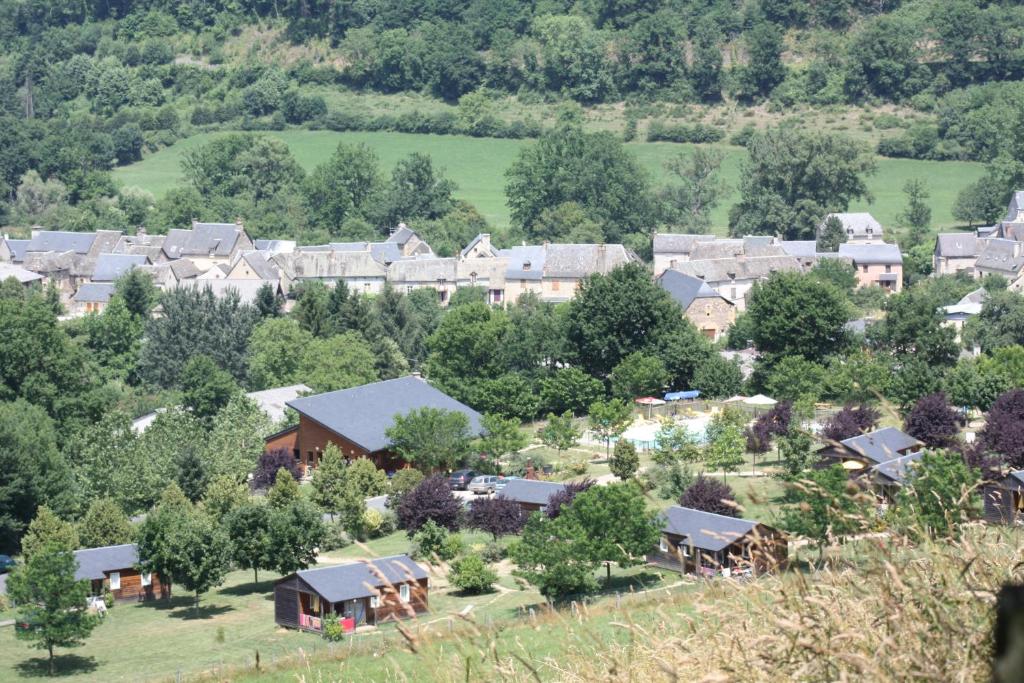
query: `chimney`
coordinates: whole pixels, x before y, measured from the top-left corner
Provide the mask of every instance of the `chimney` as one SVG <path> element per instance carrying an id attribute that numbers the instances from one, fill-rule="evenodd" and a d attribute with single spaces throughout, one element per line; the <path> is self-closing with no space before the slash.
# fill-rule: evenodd
<path id="1" fill-rule="evenodd" d="M 243 224 L 242 219 L 240 216 L 236 216 L 235 220 L 235 224 L 238 228 L 242 228 Z"/>
<path id="2" fill-rule="evenodd" d="M 489 251 L 491 248 L 491 237 L 489 233 L 482 233 L 480 236 L 480 244 L 484 249 Z"/>
<path id="3" fill-rule="evenodd" d="M 146 226 L 138 226 L 136 234 L 143 237 L 147 235 L 147 231 L 145 227 Z"/>
<path id="4" fill-rule="evenodd" d="M 1018 259 L 1021 255 L 1021 248 L 1023 243 L 1016 240 L 1013 244 L 1013 257 Z"/>

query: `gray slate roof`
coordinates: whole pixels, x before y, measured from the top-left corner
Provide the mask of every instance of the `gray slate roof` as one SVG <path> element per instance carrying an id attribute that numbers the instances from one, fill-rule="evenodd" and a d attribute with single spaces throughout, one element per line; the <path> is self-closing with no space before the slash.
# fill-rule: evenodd
<path id="1" fill-rule="evenodd" d="M 915 462 L 920 461 L 923 452 L 919 451 L 910 454 L 889 460 L 873 466 L 872 470 L 876 473 L 894 482 L 902 485 L 909 471 L 909 467 Z"/>
<path id="2" fill-rule="evenodd" d="M 956 258 L 963 258 L 976 257 L 979 253 L 980 245 L 976 234 L 968 232 L 959 232 L 955 233 L 941 233 L 936 236 L 935 254 L 941 257 Z"/>
<path id="3" fill-rule="evenodd" d="M 851 258 L 855 264 L 887 264 L 894 265 L 903 263 L 902 255 L 898 246 L 893 244 L 880 243 L 874 244 L 845 243 L 840 245 L 837 253 L 841 257 Z"/>
<path id="4" fill-rule="evenodd" d="M 318 279 L 333 280 L 349 278 L 384 278 L 387 274 L 387 268 L 375 259 L 369 251 L 301 251 L 273 256 L 272 261 L 277 264 L 286 275 L 293 279 Z"/>
<path id="5" fill-rule="evenodd" d="M 728 282 L 732 280 L 752 280 L 767 277 L 773 272 L 802 270 L 800 262 L 793 256 L 765 256 L 740 259 L 731 258 L 688 261 L 676 264 L 673 269 L 681 273 L 702 279 L 710 283 Z"/>
<path id="6" fill-rule="evenodd" d="M 840 442 L 845 446 L 855 452 L 876 463 L 882 463 L 901 456 L 899 452 L 909 448 L 921 447 L 925 444 L 896 428 L 888 427 L 847 439 Z"/>
<path id="7" fill-rule="evenodd" d="M 819 227 L 819 231 L 824 228 L 825 222 L 832 217 L 837 217 L 841 221 L 844 231 L 849 237 L 858 238 L 864 238 L 868 237 L 881 239 L 883 235 L 883 229 L 880 223 L 869 213 L 863 212 L 859 213 L 834 213 L 826 215 Z M 871 234 L 867 231 L 871 229 Z"/>
<path id="8" fill-rule="evenodd" d="M 244 259 L 249 266 L 260 279 L 267 280 L 275 280 L 280 277 L 277 266 L 267 260 L 266 254 L 258 251 L 251 251 L 242 253 L 239 259 Z"/>
<path id="9" fill-rule="evenodd" d="M 132 568 L 138 563 L 138 555 L 136 543 L 78 550 L 73 553 L 78 563 L 78 568 L 75 575 L 75 580 L 84 580 L 103 579 L 106 572 Z"/>
<path id="10" fill-rule="evenodd" d="M 59 231 L 39 231 L 32 236 L 26 251 L 33 252 L 70 252 L 83 255 L 89 252 L 96 238 L 96 233 L 86 233 Z"/>
<path id="11" fill-rule="evenodd" d="M 400 245 L 404 245 L 411 239 L 418 236 L 415 232 L 406 226 L 403 225 L 393 232 L 386 241 L 396 243 Z"/>
<path id="12" fill-rule="evenodd" d="M 605 274 L 617 267 L 633 260 L 623 245 L 619 244 L 544 244 L 545 253 L 544 274 L 548 277 L 563 277 L 580 278 L 597 273 Z"/>
<path id="13" fill-rule="evenodd" d="M 12 254 L 12 261 L 15 263 L 19 263 L 23 261 L 27 250 L 31 240 L 25 239 L 11 239 L 9 238 L 5 240 Z"/>
<path id="14" fill-rule="evenodd" d="M 507 280 L 542 280 L 546 254 L 545 249 L 542 245 L 524 245 L 506 249 L 498 250 L 498 255 L 506 259 L 507 266 L 506 275 Z"/>
<path id="15" fill-rule="evenodd" d="M 1012 240 L 995 238 L 988 240 L 981 250 L 975 264 L 976 268 L 995 271 L 1015 276 L 1024 266 L 1024 249 L 1020 243 Z"/>
<path id="16" fill-rule="evenodd" d="M 565 489 L 565 485 L 560 483 L 536 480 L 520 479 L 513 479 L 508 481 L 499 496 L 516 502 L 546 506 L 551 496 Z"/>
<path id="17" fill-rule="evenodd" d="M 92 283 L 85 283 L 80 286 L 72 298 L 77 303 L 95 302 L 102 303 L 108 303 L 113 295 L 116 288 L 113 283 L 103 283 L 96 282 Z"/>
<path id="18" fill-rule="evenodd" d="M 1008 205 L 1007 212 L 1004 218 L 1004 222 L 1014 222 L 1018 220 L 1022 211 L 1024 211 L 1024 191 L 1019 190 L 1014 192 Z"/>
<path id="19" fill-rule="evenodd" d="M 714 235 L 670 234 L 672 233 L 655 233 L 653 240 L 653 254 L 689 254 L 696 242 L 703 242 L 715 240 Z"/>
<path id="20" fill-rule="evenodd" d="M 490 238 L 489 234 L 480 233 L 472 240 L 469 243 L 465 248 L 461 250 L 460 255 L 464 260 L 471 250 L 486 237 Z M 498 256 L 498 253 L 493 246 L 490 249 L 490 256 Z"/>
<path id="21" fill-rule="evenodd" d="M 722 298 L 720 294 L 713 289 L 704 280 L 669 269 L 658 278 L 658 284 L 669 293 L 672 299 L 678 303 L 685 312 L 695 300 L 703 298 Z"/>
<path id="22" fill-rule="evenodd" d="M 428 572 L 406 555 L 402 554 L 363 562 L 356 562 L 320 568 L 302 570 L 295 573 L 324 599 L 333 603 L 379 595 L 377 590 L 392 584 L 427 578 Z"/>
<path id="23" fill-rule="evenodd" d="M 422 379 L 412 375 L 347 389 L 299 398 L 285 404 L 370 452 L 384 450 L 392 444 L 384 432 L 393 424 L 395 416 L 405 415 L 414 410 L 426 407 L 462 412 L 469 420 L 471 433 L 475 435 L 482 433 L 481 415 L 472 409 L 435 388 Z"/>
<path id="24" fill-rule="evenodd" d="M 457 260 L 453 258 L 445 258 L 427 257 L 425 258 L 403 259 L 391 264 L 387 272 L 388 279 L 397 282 L 411 282 L 434 283 L 442 279 L 450 283 L 455 283 L 457 279 Z"/>
<path id="25" fill-rule="evenodd" d="M 290 253 L 295 251 L 297 244 L 295 240 L 259 239 L 254 240 L 254 248 L 259 251 L 270 252 L 271 254 L 278 253 Z"/>
<path id="26" fill-rule="evenodd" d="M 730 517 L 679 506 L 671 506 L 663 512 L 663 532 L 684 537 L 687 543 L 698 549 L 716 552 L 728 547 L 749 533 L 757 526 L 759 522 Z"/>
<path id="27" fill-rule="evenodd" d="M 164 252 L 171 258 L 179 258 L 183 256 L 207 256 L 212 255 L 222 257 L 229 256 L 232 252 L 243 231 L 240 225 L 232 223 L 193 223 L 192 230 L 173 229 L 169 231 L 163 245 Z"/>
<path id="28" fill-rule="evenodd" d="M 43 276 L 12 263 L 0 263 L 0 282 L 9 278 L 15 278 L 19 283 L 24 284 L 42 280 Z"/>
<path id="29" fill-rule="evenodd" d="M 815 240 L 784 240 L 777 243 L 785 254 L 800 258 L 813 258 L 817 256 L 817 244 Z"/>
<path id="30" fill-rule="evenodd" d="M 146 255 L 136 254 L 111 254 L 100 254 L 97 258 L 93 274 L 91 279 L 95 282 L 114 282 L 135 267 L 147 264 L 149 260 Z"/>

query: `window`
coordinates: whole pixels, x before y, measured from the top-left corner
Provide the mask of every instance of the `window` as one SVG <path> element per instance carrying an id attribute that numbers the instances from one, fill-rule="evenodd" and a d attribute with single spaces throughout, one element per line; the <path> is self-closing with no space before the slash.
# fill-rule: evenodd
<path id="1" fill-rule="evenodd" d="M 152 576 L 150 572 L 142 572 L 141 577 L 141 585 L 144 587 L 150 586 L 152 582 Z"/>
<path id="2" fill-rule="evenodd" d="M 892 266 L 890 265 L 886 265 L 885 268 L 885 272 L 887 273 L 891 273 L 892 271 Z"/>
<path id="3" fill-rule="evenodd" d="M 552 280 L 551 287 L 552 291 L 559 291 L 560 289 L 560 283 L 558 280 L 554 280 L 553 282 Z"/>
<path id="4" fill-rule="evenodd" d="M 315 614 L 320 614 L 320 597 L 317 595 L 312 595 L 310 601 L 311 611 Z"/>
<path id="5" fill-rule="evenodd" d="M 685 543 L 681 545 L 679 546 L 681 547 L 683 556 L 688 557 L 690 557 L 691 553 L 690 547 L 689 544 Z"/>
<path id="6" fill-rule="evenodd" d="M 868 265 L 863 265 L 862 267 L 862 271 L 866 273 L 868 272 Z"/>
<path id="7" fill-rule="evenodd" d="M 111 590 L 120 590 L 120 576 L 119 572 L 111 572 L 109 575 L 109 584 Z"/>
<path id="8" fill-rule="evenodd" d="M 730 298 L 734 300 L 737 298 L 737 291 L 736 287 L 731 287 L 730 290 Z"/>
<path id="9" fill-rule="evenodd" d="M 379 597 L 381 596 L 375 595 L 370 597 L 370 607 L 375 609 L 380 607 L 381 602 Z"/>
<path id="10" fill-rule="evenodd" d="M 669 549 L 667 540 L 665 537 L 661 537 L 660 542 L 659 548 L 661 552 L 668 552 Z"/>
<path id="11" fill-rule="evenodd" d="M 400 598 L 401 602 L 406 603 L 410 602 L 410 588 L 408 583 L 403 583 L 400 587 Z"/>
<path id="12" fill-rule="evenodd" d="M 408 293 L 412 293 L 414 289 L 414 286 L 412 285 L 407 285 L 406 288 L 406 292 Z"/>

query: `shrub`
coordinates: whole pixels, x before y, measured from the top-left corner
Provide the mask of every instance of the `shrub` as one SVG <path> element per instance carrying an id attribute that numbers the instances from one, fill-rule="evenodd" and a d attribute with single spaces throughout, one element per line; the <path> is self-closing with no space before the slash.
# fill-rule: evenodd
<path id="1" fill-rule="evenodd" d="M 261 455 L 251 480 L 252 490 L 266 490 L 274 484 L 278 471 L 285 468 L 297 482 L 301 477 L 299 466 L 291 452 L 285 449 L 276 449 L 262 454 Z"/>
<path id="2" fill-rule="evenodd" d="M 108 589 L 104 592 L 103 596 L 103 600 L 105 605 L 108 609 L 112 608 L 115 604 L 115 599 L 112 591 Z"/>
<path id="3" fill-rule="evenodd" d="M 735 502 L 735 494 L 728 485 L 715 479 L 709 478 L 699 474 L 694 481 L 683 493 L 679 500 L 681 506 L 721 515 L 733 517 L 738 517 L 738 511 L 734 505 L 730 505 L 727 501 Z"/>
<path id="4" fill-rule="evenodd" d="M 339 619 L 324 619 L 322 633 L 324 639 L 333 642 L 341 641 L 344 637 L 345 633 Z"/>
<path id="5" fill-rule="evenodd" d="M 325 533 L 319 549 L 323 552 L 328 552 L 343 549 L 352 543 L 342 524 L 339 520 L 325 524 Z"/>
<path id="6" fill-rule="evenodd" d="M 423 473 L 416 469 L 412 468 L 401 469 L 394 473 L 390 480 L 390 492 L 389 505 L 392 509 L 397 508 L 399 502 L 404 495 L 418 486 L 424 479 Z"/>
<path id="7" fill-rule="evenodd" d="M 470 503 L 468 518 L 468 525 L 486 532 L 491 533 L 495 540 L 502 535 L 520 533 L 527 519 L 521 507 L 517 502 L 499 496 L 492 498 L 475 499 Z"/>
<path id="8" fill-rule="evenodd" d="M 507 556 L 507 549 L 499 543 L 493 542 L 484 546 L 480 552 L 481 557 L 487 562 L 490 563 L 499 562 Z"/>
<path id="9" fill-rule="evenodd" d="M 497 574 L 488 567 L 481 556 L 475 554 L 471 554 L 455 560 L 452 564 L 449 574 L 449 582 L 463 592 L 476 594 L 490 591 L 497 580 Z"/>
<path id="10" fill-rule="evenodd" d="M 648 128 L 647 137 L 648 142 L 663 141 L 682 143 L 710 143 L 717 142 L 723 139 L 725 135 L 721 129 L 701 123 L 695 124 L 691 126 L 666 124 L 660 121 L 652 121 Z"/>
<path id="11" fill-rule="evenodd" d="M 444 527 L 437 524 L 431 520 L 426 522 L 419 531 L 412 536 L 412 557 L 416 559 L 447 561 L 456 558 L 462 547 L 461 539 L 458 535 L 452 534 Z"/>
<path id="12" fill-rule="evenodd" d="M 757 130 L 754 124 L 747 124 L 738 131 L 729 139 L 729 143 L 737 146 L 746 147 L 754 135 L 756 134 Z"/>
<path id="13" fill-rule="evenodd" d="M 558 517 L 564 506 L 568 506 L 577 495 L 587 490 L 597 483 L 589 477 L 578 481 L 571 482 L 567 482 L 562 490 L 558 491 L 550 497 L 546 506 L 544 512 L 548 517 L 553 519 Z"/>

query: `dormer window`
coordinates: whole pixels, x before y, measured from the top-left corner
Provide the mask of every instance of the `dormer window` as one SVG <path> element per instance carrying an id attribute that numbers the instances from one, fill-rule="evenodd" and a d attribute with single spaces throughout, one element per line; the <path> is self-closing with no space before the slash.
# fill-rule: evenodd
<path id="1" fill-rule="evenodd" d="M 531 267 L 531 262 L 529 261 L 524 261 L 523 264 L 522 270 L 525 271 L 530 271 Z"/>

